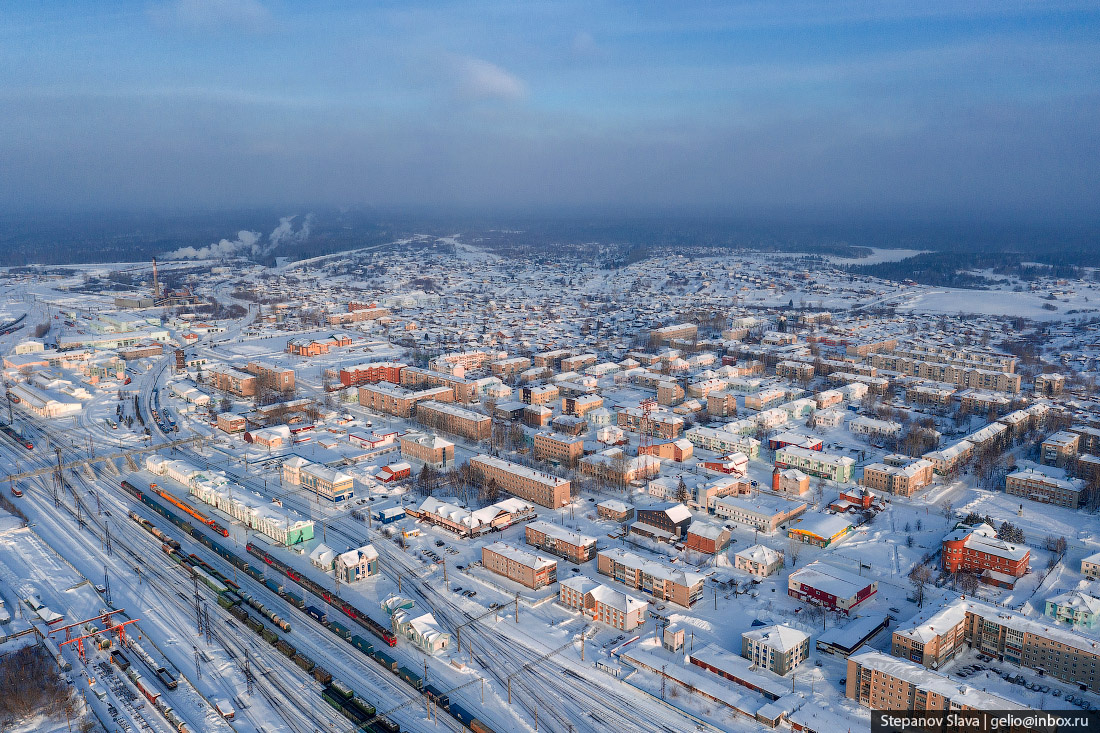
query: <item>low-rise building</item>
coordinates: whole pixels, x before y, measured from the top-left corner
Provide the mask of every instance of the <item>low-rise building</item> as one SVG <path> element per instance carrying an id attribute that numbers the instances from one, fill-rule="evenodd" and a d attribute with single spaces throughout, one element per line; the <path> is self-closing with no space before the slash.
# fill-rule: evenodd
<path id="1" fill-rule="evenodd" d="M 496 530 L 501 530 L 514 524 L 531 520 L 536 516 L 534 506 L 520 499 L 510 498 L 480 509 L 472 510 L 431 497 L 426 497 L 417 508 L 405 508 L 404 514 L 429 523 L 442 527 L 463 537 L 475 537 Z"/>
<path id="2" fill-rule="evenodd" d="M 633 432 L 644 432 L 651 435 L 669 440 L 674 440 L 680 437 L 684 426 L 684 421 L 682 417 L 662 412 L 653 412 L 646 416 L 641 408 L 623 407 L 616 412 L 616 423 L 620 428 Z"/>
<path id="3" fill-rule="evenodd" d="M 349 550 L 336 556 L 334 563 L 334 570 L 341 576 L 341 582 L 348 584 L 362 580 L 379 572 L 379 554 L 372 545 L 368 544 L 359 548 Z"/>
<path id="4" fill-rule="evenodd" d="M 432 614 L 414 615 L 409 609 L 399 608 L 393 614 L 391 618 L 392 628 L 394 634 L 406 639 L 415 647 L 430 655 L 443 651 L 448 648 L 450 640 L 450 634 L 442 629 Z"/>
<path id="5" fill-rule="evenodd" d="M 236 413 L 228 412 L 224 412 L 217 415 L 217 427 L 224 432 L 231 434 L 237 434 L 245 431 L 247 423 L 245 417 Z"/>
<path id="6" fill-rule="evenodd" d="M 1047 437 L 1041 444 L 1041 462 L 1048 465 L 1062 466 L 1067 465 L 1079 452 L 1080 434 L 1064 430 L 1055 433 Z"/>
<path id="7" fill-rule="evenodd" d="M 584 454 L 584 441 L 582 437 L 565 435 L 549 432 L 541 432 L 534 435 L 533 450 L 536 459 L 549 461 L 570 467 L 575 466 Z"/>
<path id="8" fill-rule="evenodd" d="M 1066 623 L 1076 628 L 1094 629 L 1097 625 L 1097 621 L 1100 616 L 1100 599 L 1077 590 L 1072 590 L 1047 599 L 1045 606 L 1045 615 L 1058 621 Z"/>
<path id="9" fill-rule="evenodd" d="M 609 499 L 596 504 L 597 514 L 600 518 L 608 519 L 619 522 L 624 522 L 633 518 L 634 514 L 634 507 L 624 502 L 613 499 Z M 1100 574 L 1100 568 L 1097 573 Z"/>
<path id="10" fill-rule="evenodd" d="M 439 470 L 449 468 L 454 465 L 455 444 L 434 434 L 410 432 L 400 437 L 401 453 L 403 458 L 410 459 Z"/>
<path id="11" fill-rule="evenodd" d="M 975 527 L 961 526 L 943 538 L 941 550 L 941 567 L 946 572 L 979 572 L 984 582 L 1003 587 L 1013 587 L 1016 581 L 1028 571 L 1030 559 L 1030 548 L 1000 539 L 989 525 L 983 524 Z"/>
<path id="12" fill-rule="evenodd" d="M 731 537 L 730 529 L 712 522 L 700 521 L 691 523 L 688 529 L 685 543 L 688 549 L 709 554 L 716 554 L 722 552 L 729 546 Z"/>
<path id="13" fill-rule="evenodd" d="M 788 527 L 787 532 L 788 537 L 803 543 L 819 547 L 827 547 L 844 538 L 853 528 L 852 523 L 840 515 L 812 513 L 804 516 L 799 520 Z"/>
<path id="14" fill-rule="evenodd" d="M 876 491 L 909 497 L 916 491 L 930 484 L 934 473 L 934 464 L 925 458 L 915 459 L 897 455 L 887 456 L 883 463 L 873 463 L 866 466 L 860 482 L 864 487 Z"/>
<path id="15" fill-rule="evenodd" d="M 1016 470 L 1006 476 L 1006 493 L 1033 501 L 1076 509 L 1083 503 L 1086 487 L 1085 481 L 1081 479 L 1067 479 L 1053 476 L 1046 472 L 1032 468 Z"/>
<path id="16" fill-rule="evenodd" d="M 858 606 L 877 593 L 877 581 L 816 561 L 792 573 L 788 579 L 788 595 L 795 598 L 822 606 L 827 609 L 849 614 Z"/>
<path id="17" fill-rule="evenodd" d="M 688 528 L 692 521 L 691 511 L 683 504 L 669 502 L 642 509 L 636 511 L 637 520 L 630 528 L 631 532 L 658 539 L 677 542 L 683 540 L 686 536 Z"/>
<path id="18" fill-rule="evenodd" d="M 767 577 L 783 567 L 784 561 L 784 554 L 780 551 L 773 549 L 761 544 L 757 544 L 734 553 L 735 568 L 759 577 Z"/>
<path id="19" fill-rule="evenodd" d="M 780 497 L 759 495 L 755 497 L 737 497 L 731 496 L 715 499 L 713 503 L 715 515 L 750 527 L 764 533 L 772 533 L 782 524 L 802 514 L 808 506 L 803 502 L 786 500 Z"/>
<path id="20" fill-rule="evenodd" d="M 810 475 L 828 479 L 840 483 L 845 483 L 851 480 L 855 460 L 848 456 L 840 456 L 798 447 L 791 446 L 777 450 L 775 458 L 775 466 L 782 468 L 796 468 Z"/>
<path id="21" fill-rule="evenodd" d="M 341 503 L 354 497 L 354 478 L 348 474 L 319 464 L 310 463 L 300 467 L 298 472 L 300 485 L 305 489 L 313 492 L 319 497 L 337 503 Z"/>
<path id="22" fill-rule="evenodd" d="M 578 610 L 586 617 L 625 631 L 630 631 L 645 623 L 645 613 L 648 606 L 646 602 L 606 585 L 598 583 L 583 575 L 577 575 L 561 581 L 559 585 L 559 602 L 568 608 Z"/>
<path id="23" fill-rule="evenodd" d="M 441 403 L 454 401 L 453 392 L 449 387 L 430 387 L 425 389 L 413 390 L 386 382 L 379 382 L 358 387 L 358 400 L 360 405 L 368 409 L 398 417 L 407 418 L 411 416 L 419 403 L 433 401 Z"/>
<path id="24" fill-rule="evenodd" d="M 492 421 L 490 417 L 444 401 L 428 401 L 419 403 L 416 407 L 416 419 L 419 424 L 426 427 L 462 437 L 475 442 L 488 439 L 491 435 Z"/>
<path id="25" fill-rule="evenodd" d="M 1081 564 L 1081 573 L 1087 578 L 1100 578 L 1100 553 L 1095 553 L 1082 559 Z"/>
<path id="26" fill-rule="evenodd" d="M 482 564 L 487 569 L 531 589 L 538 589 L 557 581 L 557 561 L 549 559 L 502 542 L 495 542 L 482 548 Z"/>
<path id="27" fill-rule="evenodd" d="M 501 490 L 521 498 L 549 508 L 556 509 L 568 503 L 570 495 L 570 481 L 566 479 L 539 471 L 486 454 L 480 454 L 470 459 L 469 464 L 480 474 L 482 482 L 495 481 Z"/>

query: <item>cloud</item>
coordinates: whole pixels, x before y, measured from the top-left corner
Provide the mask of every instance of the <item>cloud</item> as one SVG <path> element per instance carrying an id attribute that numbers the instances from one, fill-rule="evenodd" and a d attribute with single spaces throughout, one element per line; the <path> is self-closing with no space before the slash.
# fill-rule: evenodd
<path id="1" fill-rule="evenodd" d="M 454 60 L 454 69 L 457 76 L 454 90 L 458 97 L 470 101 L 517 101 L 523 99 L 527 93 L 526 86 L 522 80 L 495 64 L 479 59 L 467 57 L 460 57 Z"/>
<path id="2" fill-rule="evenodd" d="M 253 32 L 259 32 L 269 27 L 271 19 L 268 9 L 257 0 L 173 0 L 149 8 L 149 16 L 156 25 L 166 28 L 180 28 L 192 31 L 203 31 L 223 29 L 235 29 Z"/>
<path id="3" fill-rule="evenodd" d="M 234 256 L 246 251 L 250 254 L 254 253 L 261 236 L 259 232 L 254 232 L 246 230 L 240 230 L 236 240 L 232 241 L 225 239 L 201 248 L 185 247 L 167 253 L 166 257 L 170 259 L 214 259 Z"/>

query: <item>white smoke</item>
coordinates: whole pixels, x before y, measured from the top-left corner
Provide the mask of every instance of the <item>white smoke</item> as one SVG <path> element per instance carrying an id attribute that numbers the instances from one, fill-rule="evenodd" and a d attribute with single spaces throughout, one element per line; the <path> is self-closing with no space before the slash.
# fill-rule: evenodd
<path id="1" fill-rule="evenodd" d="M 269 244 L 258 254 L 266 254 L 283 244 L 301 243 L 309 239 L 314 214 L 310 213 L 304 217 L 299 230 L 295 232 L 293 228 L 293 222 L 297 217 L 296 215 L 281 217 L 279 225 L 268 236 Z"/>
<path id="2" fill-rule="evenodd" d="M 237 239 L 233 241 L 224 238 L 218 242 L 199 248 L 187 246 L 168 253 L 166 257 L 170 259 L 211 259 L 231 257 L 244 252 L 250 253 L 254 252 L 261 237 L 260 233 L 241 229 L 238 233 Z"/>

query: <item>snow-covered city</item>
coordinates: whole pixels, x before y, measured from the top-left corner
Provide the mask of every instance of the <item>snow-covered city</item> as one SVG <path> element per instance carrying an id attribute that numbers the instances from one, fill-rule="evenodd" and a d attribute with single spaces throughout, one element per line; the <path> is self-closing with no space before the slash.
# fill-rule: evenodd
<path id="1" fill-rule="evenodd" d="M 1093 708 L 1096 696 L 1100 553 L 1100 438 L 1093 395 L 1100 282 L 1047 277 L 982 291 L 938 288 L 853 275 L 836 262 L 798 254 L 665 252 L 614 270 L 594 270 L 572 256 L 544 256 L 537 264 L 496 255 L 458 236 L 406 238 L 390 245 L 264 267 L 238 258 L 8 269 L 0 283 L 6 397 L 0 450 L 7 475 L 0 549 L 5 653 L 38 648 L 61 667 L 65 716 L 151 730 L 381 730 L 648 730 L 861 729 L 891 695 L 936 696 L 966 710 Z M 1044 318 L 1019 316 L 1033 302 L 1058 304 Z"/>

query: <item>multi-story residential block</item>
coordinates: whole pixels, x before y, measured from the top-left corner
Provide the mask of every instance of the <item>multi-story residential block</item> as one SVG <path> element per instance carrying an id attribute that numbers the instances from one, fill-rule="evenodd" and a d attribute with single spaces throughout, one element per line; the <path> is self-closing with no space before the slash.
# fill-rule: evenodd
<path id="1" fill-rule="evenodd" d="M 583 395 L 572 397 L 567 396 L 562 398 L 562 411 L 564 414 L 582 418 L 589 412 L 603 406 L 604 402 L 603 396 L 595 395 Z"/>
<path id="2" fill-rule="evenodd" d="M 1100 428 L 1081 425 L 1076 425 L 1066 428 L 1069 432 L 1079 435 L 1078 450 L 1080 452 L 1094 454 L 1100 453 Z"/>
<path id="3" fill-rule="evenodd" d="M 279 366 L 265 361 L 250 361 L 243 370 L 257 377 L 257 386 L 269 387 L 282 392 L 292 391 L 295 387 L 295 373 L 293 369 Z"/>
<path id="4" fill-rule="evenodd" d="M 934 473 L 940 475 L 949 475 L 958 470 L 969 461 L 973 453 L 974 446 L 968 440 L 961 440 L 948 447 L 926 453 L 923 457 L 932 462 Z"/>
<path id="5" fill-rule="evenodd" d="M 437 371 L 410 366 L 403 368 L 400 372 L 401 386 L 409 389 L 418 390 L 442 387 L 450 387 L 453 391 L 454 397 L 453 401 L 464 403 L 469 403 L 479 397 L 479 380 L 468 379 Z"/>
<path id="6" fill-rule="evenodd" d="M 860 484 L 869 489 L 883 493 L 888 493 L 908 497 L 918 490 L 930 484 L 933 478 L 934 466 L 931 461 L 923 458 L 915 459 L 895 454 L 886 457 L 886 462 L 869 464 L 864 469 Z"/>
<path id="7" fill-rule="evenodd" d="M 916 664 L 880 653 L 871 651 L 849 657 L 846 681 L 846 696 L 867 707 L 878 710 L 917 711 L 993 711 L 1026 710 L 1026 706 L 1009 699 L 971 685 L 962 684 L 947 676 L 932 672 Z"/>
<path id="8" fill-rule="evenodd" d="M 162 355 L 164 351 L 164 346 L 162 343 L 155 342 L 146 344 L 139 343 L 131 346 L 118 349 L 117 353 L 119 358 L 125 361 L 128 361 Z"/>
<path id="9" fill-rule="evenodd" d="M 1047 437 L 1041 445 L 1041 459 L 1043 464 L 1058 466 L 1066 466 L 1079 452 L 1080 434 L 1064 430 L 1055 433 Z"/>
<path id="10" fill-rule="evenodd" d="M 527 543 L 547 552 L 564 558 L 579 565 L 594 558 L 596 554 L 596 538 L 571 531 L 561 526 L 540 520 L 527 524 L 525 528 L 525 537 Z"/>
<path id="11" fill-rule="evenodd" d="M 809 636 L 803 632 L 786 625 L 773 625 L 756 628 L 741 634 L 742 643 L 741 656 L 750 660 L 757 666 L 782 676 L 787 674 L 808 658 L 809 646 Z"/>
<path id="12" fill-rule="evenodd" d="M 537 471 L 533 469 L 485 454 L 480 454 L 470 459 L 469 464 L 480 474 L 482 482 L 495 481 L 501 490 L 521 498 L 549 508 L 558 508 L 568 503 L 570 492 L 570 480 Z"/>
<path id="13" fill-rule="evenodd" d="M 418 403 L 429 401 L 442 402 L 449 402 L 453 400 L 453 391 L 448 387 L 437 387 L 418 390 L 413 390 L 385 382 L 363 385 L 358 388 L 358 400 L 360 405 L 369 409 L 391 415 L 406 418 L 412 415 Z"/>
<path id="14" fill-rule="evenodd" d="M 889 352 L 894 350 L 898 344 L 897 339 L 891 338 L 886 339 L 846 344 L 845 352 L 848 357 L 864 357 L 872 353 L 879 352 Z"/>
<path id="15" fill-rule="evenodd" d="M 1001 393 L 973 389 L 969 389 L 957 394 L 962 410 L 969 413 L 986 414 L 992 411 L 996 415 L 1006 412 L 1012 401 L 1010 397 Z"/>
<path id="16" fill-rule="evenodd" d="M 667 345 L 673 341 L 692 341 L 697 339 L 698 335 L 698 327 L 694 324 L 683 323 L 656 328 L 650 331 L 650 342 L 655 347 Z"/>
<path id="17" fill-rule="evenodd" d="M 556 385 L 552 384 L 546 384 L 534 386 L 525 386 L 521 388 L 520 393 L 522 402 L 529 405 L 545 405 L 551 403 L 559 397 L 560 391 Z"/>
<path id="18" fill-rule="evenodd" d="M 1082 559 L 1081 564 L 1081 573 L 1087 578 L 1095 579 L 1100 577 L 1100 553 L 1095 553 Z"/>
<path id="19" fill-rule="evenodd" d="M 253 397 L 256 393 L 257 379 L 255 375 L 224 365 L 217 365 L 208 369 L 206 375 L 210 383 L 215 389 L 228 392 L 241 397 Z"/>
<path id="20" fill-rule="evenodd" d="M 822 606 L 828 609 L 849 614 L 859 605 L 877 593 L 877 581 L 816 561 L 794 572 L 788 577 L 788 595 L 795 598 Z"/>
<path id="21" fill-rule="evenodd" d="M 1097 625 L 1097 621 L 1100 616 L 1100 599 L 1077 590 L 1072 590 L 1047 599 L 1045 606 L 1045 615 L 1058 621 L 1066 623 L 1076 628 L 1094 629 Z"/>
<path id="22" fill-rule="evenodd" d="M 801 496 L 809 491 L 809 476 L 797 469 L 790 468 L 784 470 L 774 466 L 772 474 L 772 490 L 777 493 L 787 494 L 796 497 Z"/>
<path id="23" fill-rule="evenodd" d="M 435 357 L 429 364 L 430 369 L 442 372 L 463 376 L 465 371 L 480 369 L 487 363 L 504 355 L 503 353 L 491 352 L 480 350 L 470 350 L 472 351 L 453 352 Z"/>
<path id="24" fill-rule="evenodd" d="M 490 363 L 490 369 L 492 374 L 502 379 L 510 381 L 518 378 L 519 375 L 531 367 L 531 359 L 524 357 L 514 357 L 495 361 Z"/>
<path id="25" fill-rule="evenodd" d="M 783 567 L 785 554 L 761 544 L 757 544 L 739 551 L 735 555 L 735 568 L 759 577 L 767 577 Z"/>
<path id="26" fill-rule="evenodd" d="M 810 475 L 828 479 L 840 483 L 845 483 L 851 480 L 855 459 L 848 456 L 840 456 L 793 446 L 788 446 L 777 451 L 775 457 L 775 466 L 782 468 L 796 468 Z"/>
<path id="27" fill-rule="evenodd" d="M 962 387 L 1016 393 L 1020 391 L 1022 377 L 1018 374 L 973 366 L 934 362 L 895 354 L 871 354 L 870 364 L 877 369 L 886 370 L 937 382 L 952 384 Z"/>
<path id="28" fill-rule="evenodd" d="M 848 429 L 852 434 L 863 435 L 872 440 L 897 439 L 902 433 L 902 424 L 895 422 L 875 419 L 865 416 L 859 416 L 848 423 Z"/>
<path id="29" fill-rule="evenodd" d="M 731 520 L 765 533 L 772 533 L 782 524 L 789 521 L 805 512 L 807 505 L 803 502 L 786 500 L 782 498 L 762 494 L 755 497 L 730 496 L 718 498 L 713 501 L 714 514 L 721 518 Z"/>
<path id="30" fill-rule="evenodd" d="M 1040 470 L 1028 468 L 1013 472 L 1006 477 L 1006 494 L 1017 496 L 1041 503 L 1053 504 L 1074 509 L 1082 505 L 1086 488 L 1086 482 L 1080 478 L 1066 479 L 1052 476 Z"/>
<path id="31" fill-rule="evenodd" d="M 533 363 L 534 367 L 547 368 L 556 370 L 560 369 L 561 361 L 572 354 L 572 351 L 568 349 L 558 349 L 539 353 L 533 356 Z"/>
<path id="32" fill-rule="evenodd" d="M 582 474 L 600 478 L 616 486 L 626 486 L 632 482 L 655 476 L 659 473 L 661 460 L 655 456 L 647 455 L 628 457 L 622 449 L 613 447 L 585 457 L 578 463 Z"/>
<path id="33" fill-rule="evenodd" d="M 710 392 L 706 395 L 708 415 L 712 417 L 729 417 L 737 414 L 738 402 L 738 393 L 727 389 L 723 389 L 719 391 Z"/>
<path id="34" fill-rule="evenodd" d="M 684 607 L 690 607 L 702 597 L 704 581 L 703 575 L 672 566 L 653 560 L 648 560 L 636 554 L 617 548 L 597 551 L 598 571 L 630 587 L 637 588 L 658 599 L 668 601 Z"/>
<path id="35" fill-rule="evenodd" d="M 815 372 L 814 364 L 804 362 L 787 360 L 776 363 L 776 376 L 792 380 L 807 382 L 813 379 Z"/>
<path id="36" fill-rule="evenodd" d="M 434 434 L 410 432 L 400 437 L 401 454 L 403 458 L 410 459 L 439 470 L 454 466 L 454 444 Z"/>
<path id="37" fill-rule="evenodd" d="M 645 623 L 645 613 L 648 606 L 646 602 L 603 584 L 598 583 L 583 575 L 577 575 L 563 580 L 559 584 L 559 602 L 568 608 L 578 610 L 586 617 L 625 631 L 629 631 Z"/>
<path id="38" fill-rule="evenodd" d="M 366 384 L 372 384 L 380 382 L 387 382 L 399 385 L 401 372 L 407 365 L 396 362 L 371 362 L 349 367 L 341 368 L 338 373 L 338 377 L 341 387 L 356 387 Z"/>
<path id="39" fill-rule="evenodd" d="M 421 425 L 465 438 L 474 442 L 489 439 L 492 428 L 492 420 L 487 416 L 459 406 L 438 401 L 424 401 L 416 405 L 416 420 Z"/>
<path id="40" fill-rule="evenodd" d="M 762 390 L 754 394 L 748 395 L 744 398 L 746 408 L 759 411 L 764 409 L 769 405 L 783 401 L 787 396 L 786 390 L 778 388 L 771 388 Z"/>
<path id="41" fill-rule="evenodd" d="M 946 572 L 980 572 L 983 581 L 993 585 L 1012 588 L 1016 581 L 1028 571 L 1031 551 L 1027 547 L 1007 542 L 996 537 L 995 531 L 989 525 L 983 524 L 975 527 L 961 526 L 944 537 L 941 548 L 941 567 Z"/>
<path id="42" fill-rule="evenodd" d="M 655 456 L 663 460 L 682 462 L 686 461 L 692 457 L 694 445 L 684 437 L 675 441 L 662 442 L 639 448 L 639 455 L 646 455 Z"/>
<path id="43" fill-rule="evenodd" d="M 537 589 L 556 582 L 557 561 L 546 558 L 502 542 L 495 542 L 482 547 L 482 564 L 487 569 L 531 589 Z"/>
<path id="44" fill-rule="evenodd" d="M 641 408 L 627 407 L 622 407 L 617 410 L 616 417 L 616 423 L 620 428 L 633 432 L 642 432 L 669 440 L 676 440 L 683 431 L 684 421 L 681 417 L 661 412 L 652 412 L 647 419 Z"/>
<path id="45" fill-rule="evenodd" d="M 230 412 L 224 412 L 217 415 L 217 428 L 229 434 L 234 434 L 242 432 L 246 429 L 246 420 L 244 416 Z"/>
<path id="46" fill-rule="evenodd" d="M 957 391 L 954 386 L 922 383 L 910 386 L 906 390 L 906 400 L 917 405 L 927 405 L 944 407 L 950 404 L 953 396 Z"/>
<path id="47" fill-rule="evenodd" d="M 584 441 L 582 437 L 564 435 L 548 432 L 541 432 L 534 435 L 533 446 L 533 452 L 536 459 L 549 461 L 572 467 L 584 456 Z"/>
<path id="48" fill-rule="evenodd" d="M 759 457 L 760 447 L 760 441 L 747 435 L 743 435 L 728 431 L 696 426 L 686 432 L 685 436 L 695 447 L 713 451 L 724 455 L 740 452 L 750 459 Z"/>
<path id="49" fill-rule="evenodd" d="M 563 358 L 560 363 L 560 368 L 562 372 L 579 371 L 598 362 L 598 356 L 593 353 L 586 353 Z"/>
<path id="50" fill-rule="evenodd" d="M 1060 395 L 1064 389 L 1065 383 L 1065 378 L 1063 375 L 1054 373 L 1045 373 L 1036 376 L 1034 382 L 1034 395 L 1042 397 L 1050 397 Z"/>
<path id="51" fill-rule="evenodd" d="M 684 399 L 685 395 L 685 391 L 677 382 L 671 381 L 660 381 L 657 387 L 657 401 L 659 405 L 668 406 L 672 406 L 680 404 Z"/>

